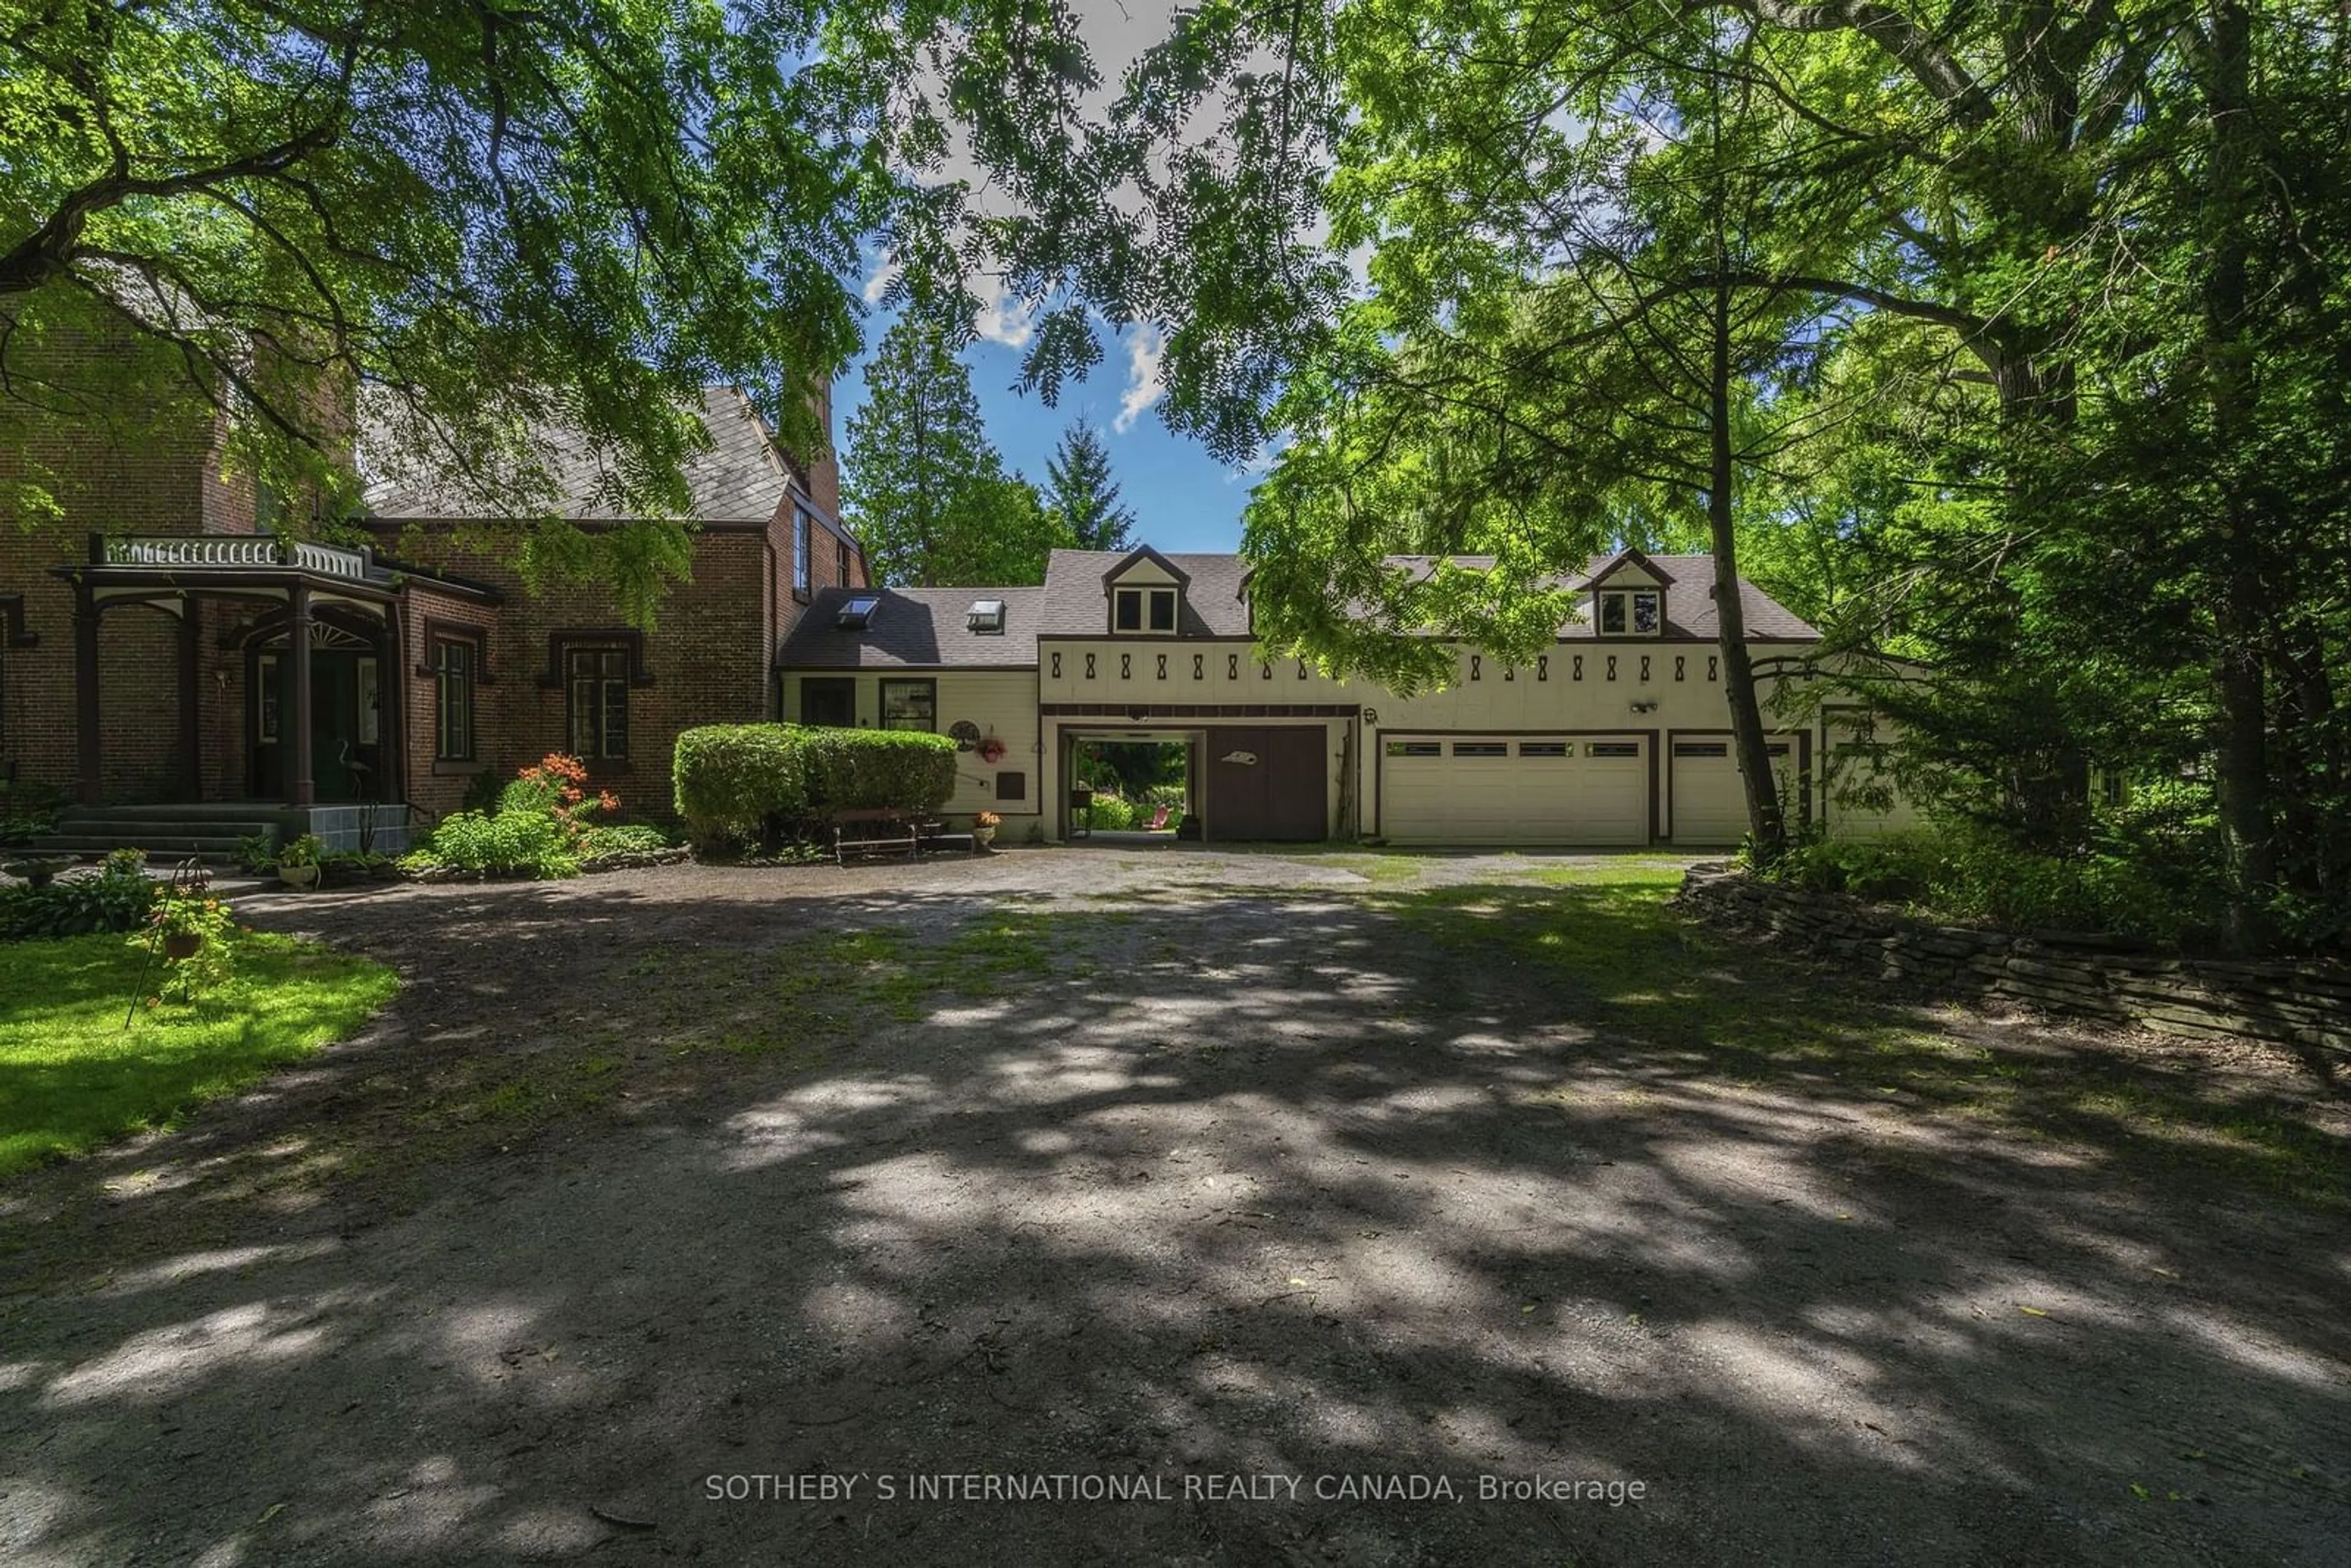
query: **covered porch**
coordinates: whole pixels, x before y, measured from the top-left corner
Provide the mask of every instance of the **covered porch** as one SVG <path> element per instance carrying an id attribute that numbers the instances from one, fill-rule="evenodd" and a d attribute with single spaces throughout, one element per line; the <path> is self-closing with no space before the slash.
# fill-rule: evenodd
<path id="1" fill-rule="evenodd" d="M 370 551 L 260 536 L 91 537 L 88 563 L 58 570 L 74 590 L 77 794 L 83 812 L 170 814 L 222 806 L 302 826 L 343 827 L 339 817 L 366 809 L 371 825 L 406 828 L 402 627 L 400 580 Z M 141 612 L 168 618 L 171 653 L 161 653 L 152 621 L 110 637 L 114 622 Z M 149 769 L 130 788 L 109 747 L 137 752 Z M 121 702 L 127 680 L 142 700 Z M 110 712 L 109 684 L 115 704 L 138 713 Z"/>

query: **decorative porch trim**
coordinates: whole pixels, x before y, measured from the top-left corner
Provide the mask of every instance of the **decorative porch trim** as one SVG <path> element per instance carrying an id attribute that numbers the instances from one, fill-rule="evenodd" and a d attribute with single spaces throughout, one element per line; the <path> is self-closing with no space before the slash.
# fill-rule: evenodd
<path id="1" fill-rule="evenodd" d="M 366 582 L 378 577 L 368 550 L 324 545 L 274 535 L 93 536 L 90 565 L 110 567 L 214 570 L 288 569 L 324 577 Z"/>

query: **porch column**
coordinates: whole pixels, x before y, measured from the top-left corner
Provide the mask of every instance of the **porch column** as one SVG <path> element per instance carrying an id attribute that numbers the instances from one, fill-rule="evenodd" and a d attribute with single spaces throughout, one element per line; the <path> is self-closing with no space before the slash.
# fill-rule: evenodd
<path id="1" fill-rule="evenodd" d="M 287 705 L 291 710 L 281 728 L 291 749 L 286 760 L 289 804 L 299 808 L 315 804 L 312 751 L 313 738 L 309 597 L 307 586 L 298 583 L 289 592 L 285 681 Z"/>
<path id="2" fill-rule="evenodd" d="M 74 620 L 78 802 L 86 806 L 97 806 L 100 797 L 99 637 L 99 607 L 87 581 L 76 582 Z"/>
<path id="3" fill-rule="evenodd" d="M 204 799 L 201 750 L 200 681 L 201 668 L 200 624 L 197 601 L 183 596 L 179 602 L 177 683 L 178 686 L 179 781 L 182 800 L 194 802 Z"/>
<path id="4" fill-rule="evenodd" d="M 382 643 L 379 660 L 378 693 L 379 709 L 379 798 L 391 804 L 404 801 L 407 762 L 405 744 L 405 713 L 411 685 L 402 632 L 402 606 L 397 601 L 386 606 Z"/>

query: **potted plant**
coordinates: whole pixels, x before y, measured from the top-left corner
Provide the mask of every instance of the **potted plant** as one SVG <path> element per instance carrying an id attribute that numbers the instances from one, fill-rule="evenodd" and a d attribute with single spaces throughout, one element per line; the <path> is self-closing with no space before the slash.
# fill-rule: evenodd
<path id="1" fill-rule="evenodd" d="M 202 890 L 186 893 L 172 893 L 159 901 L 151 918 L 160 936 L 162 950 L 165 958 L 177 962 L 191 959 L 202 950 L 208 937 L 223 930 L 229 917 L 225 905 Z"/>
<path id="2" fill-rule="evenodd" d="M 309 889 L 319 882 L 321 874 L 320 862 L 324 852 L 323 842 L 317 835 L 306 832 L 281 846 L 277 854 L 277 867 L 281 882 L 287 886 L 298 889 Z"/>
<path id="3" fill-rule="evenodd" d="M 1001 825 L 1001 817 L 993 811 L 982 810 L 975 814 L 972 838 L 976 848 L 986 848 L 991 845 Z"/>

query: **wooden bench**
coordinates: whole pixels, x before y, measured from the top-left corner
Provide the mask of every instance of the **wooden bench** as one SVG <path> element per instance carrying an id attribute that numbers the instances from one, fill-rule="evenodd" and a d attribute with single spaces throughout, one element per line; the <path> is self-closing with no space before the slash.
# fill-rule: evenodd
<path id="1" fill-rule="evenodd" d="M 845 867 L 848 856 L 854 852 L 862 858 L 891 854 L 917 855 L 922 848 L 922 832 L 926 824 L 902 812 L 887 809 L 854 809 L 832 813 L 831 827 L 837 864 Z"/>
<path id="2" fill-rule="evenodd" d="M 943 823 L 933 822 L 921 825 L 919 832 L 919 852 L 931 852 L 954 850 L 959 850 L 975 855 L 978 853 L 978 845 L 975 835 L 968 831 L 947 831 Z"/>
<path id="3" fill-rule="evenodd" d="M 859 809 L 834 812 L 831 820 L 837 864 L 844 866 L 852 853 L 864 859 L 900 854 L 911 858 L 928 852 L 959 851 L 977 855 L 979 847 L 974 833 L 947 831 L 945 823 L 934 819 L 914 817 L 892 809 Z"/>

